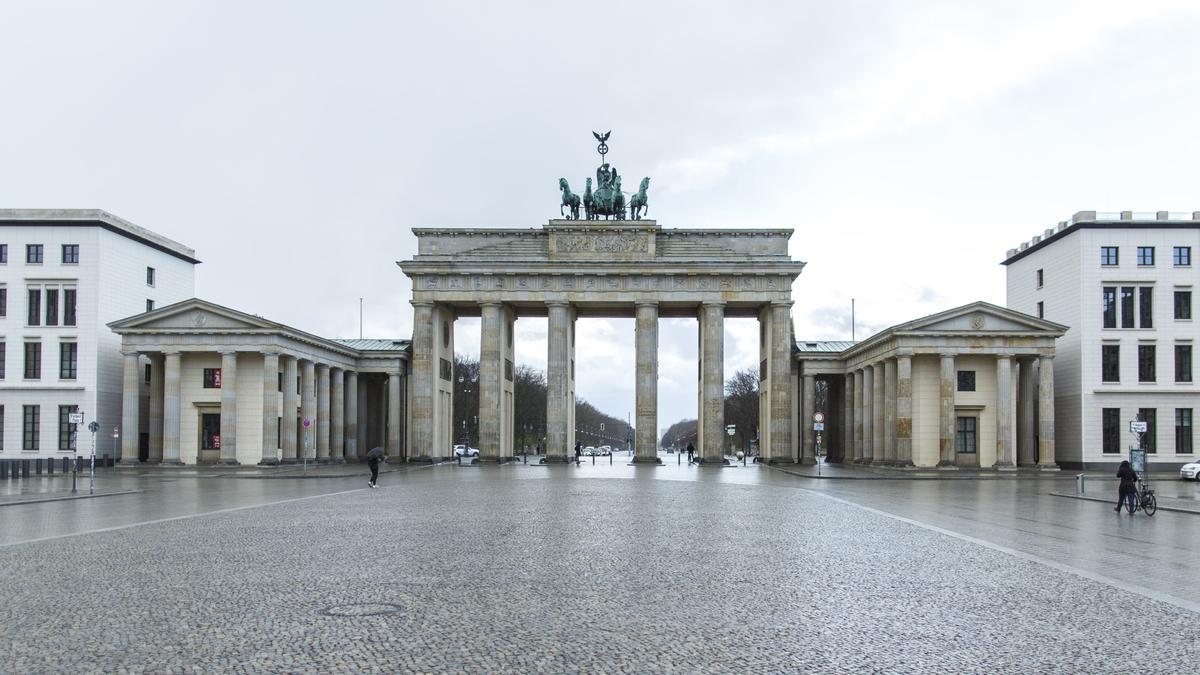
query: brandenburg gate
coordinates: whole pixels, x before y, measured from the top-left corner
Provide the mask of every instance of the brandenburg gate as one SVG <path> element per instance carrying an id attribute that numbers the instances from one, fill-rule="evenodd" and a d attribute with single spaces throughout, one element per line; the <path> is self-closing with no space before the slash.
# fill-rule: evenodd
<path id="1" fill-rule="evenodd" d="M 653 220 L 626 220 L 620 176 L 605 161 L 597 171 L 597 190 L 593 192 L 590 177 L 582 200 L 560 179 L 567 218 L 532 229 L 413 229 L 419 243 L 416 256 L 398 264 L 412 282 L 413 323 L 409 459 L 438 460 L 453 455 L 453 322 L 459 316 L 481 316 L 479 383 L 479 460 L 503 462 L 514 456 L 514 321 L 521 316 L 548 316 L 546 462 L 565 462 L 573 455 L 575 392 L 575 321 L 581 317 L 635 317 L 636 349 L 635 462 L 657 463 L 658 320 L 667 317 L 696 317 L 699 321 L 699 382 L 698 435 L 700 458 L 703 463 L 724 463 L 724 318 L 757 317 L 760 323 L 760 458 L 773 461 L 795 461 L 791 301 L 791 286 L 806 264 L 789 258 L 790 229 L 663 229 Z M 637 216 L 646 206 L 647 177 L 630 202 L 631 215 Z M 608 134 L 596 135 L 603 161 Z M 578 218 L 581 202 L 587 218 Z"/>

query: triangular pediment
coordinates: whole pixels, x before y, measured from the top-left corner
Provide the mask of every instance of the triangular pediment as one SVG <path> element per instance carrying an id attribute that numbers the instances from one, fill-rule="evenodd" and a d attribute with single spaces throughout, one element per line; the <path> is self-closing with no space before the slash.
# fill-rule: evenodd
<path id="1" fill-rule="evenodd" d="M 909 322 L 894 328 L 895 332 L 952 332 L 956 333 L 969 332 L 1044 332 L 1062 335 L 1068 327 L 985 302 L 979 301 Z"/>
<path id="2" fill-rule="evenodd" d="M 190 330 L 195 331 L 225 330 L 240 331 L 248 331 L 264 329 L 279 329 L 279 325 L 264 319 L 196 298 L 193 298 L 108 324 L 115 332 L 168 331 Z"/>

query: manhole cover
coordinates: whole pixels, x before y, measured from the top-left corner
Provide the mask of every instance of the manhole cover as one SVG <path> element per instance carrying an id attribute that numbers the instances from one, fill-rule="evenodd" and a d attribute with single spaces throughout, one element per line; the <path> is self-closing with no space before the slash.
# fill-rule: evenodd
<path id="1" fill-rule="evenodd" d="M 399 605 L 387 603 L 358 603 L 352 604 L 337 605 L 320 609 L 317 613 L 324 616 L 343 617 L 357 617 L 381 615 L 402 612 L 403 608 Z"/>

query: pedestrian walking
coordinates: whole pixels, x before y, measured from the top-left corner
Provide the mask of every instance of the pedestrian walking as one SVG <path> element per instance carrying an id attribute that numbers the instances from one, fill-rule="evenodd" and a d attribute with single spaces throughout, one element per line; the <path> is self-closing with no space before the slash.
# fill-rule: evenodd
<path id="1" fill-rule="evenodd" d="M 574 448 L 574 452 L 575 460 L 578 464 L 580 462 L 582 453 L 582 447 L 581 443 L 577 441 Z"/>
<path id="2" fill-rule="evenodd" d="M 1128 510 L 1131 514 L 1135 511 L 1136 499 L 1136 483 L 1138 479 L 1136 472 L 1132 468 L 1129 461 L 1127 460 L 1121 462 L 1116 476 L 1120 479 L 1118 501 L 1114 511 L 1120 512 L 1121 508 L 1122 502 L 1126 503 Z"/>
<path id="3" fill-rule="evenodd" d="M 375 447 L 368 451 L 366 455 L 371 472 L 371 476 L 368 484 L 372 489 L 377 487 L 379 463 L 385 458 L 385 450 L 381 447 Z"/>
<path id="4" fill-rule="evenodd" d="M 694 446 L 690 441 L 687 447 L 687 452 L 689 464 L 693 463 L 694 456 L 695 450 Z"/>

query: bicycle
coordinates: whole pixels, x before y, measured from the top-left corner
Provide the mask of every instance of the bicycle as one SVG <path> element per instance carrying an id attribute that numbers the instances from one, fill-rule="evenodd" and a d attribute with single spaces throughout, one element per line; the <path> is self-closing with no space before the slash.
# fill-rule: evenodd
<path id="1" fill-rule="evenodd" d="M 1145 481 L 1139 479 L 1136 494 L 1134 512 L 1139 508 L 1145 512 L 1147 516 L 1152 516 L 1156 513 L 1157 505 L 1153 489 L 1150 489 Z"/>

